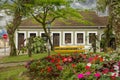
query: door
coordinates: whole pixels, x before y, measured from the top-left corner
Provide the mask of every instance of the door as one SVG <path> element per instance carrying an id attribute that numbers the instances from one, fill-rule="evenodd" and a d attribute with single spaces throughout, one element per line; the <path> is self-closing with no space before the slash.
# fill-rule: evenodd
<path id="1" fill-rule="evenodd" d="M 24 45 L 24 35 L 25 37 L 24 33 L 18 33 L 18 50 L 20 50 Z"/>
<path id="2" fill-rule="evenodd" d="M 59 46 L 60 42 L 60 34 L 58 33 L 53 33 L 53 47 Z"/>

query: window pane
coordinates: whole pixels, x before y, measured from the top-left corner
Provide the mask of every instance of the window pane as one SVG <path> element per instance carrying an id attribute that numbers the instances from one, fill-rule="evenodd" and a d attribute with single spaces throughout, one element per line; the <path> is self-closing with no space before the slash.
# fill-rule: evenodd
<path id="1" fill-rule="evenodd" d="M 36 33 L 30 33 L 30 37 L 36 37 Z"/>
<path id="2" fill-rule="evenodd" d="M 83 43 L 83 33 L 77 33 L 77 43 Z"/>
<path id="3" fill-rule="evenodd" d="M 92 38 L 94 34 L 95 36 L 95 33 L 94 33 L 89 33 L 89 43 L 92 43 L 93 38 Z"/>
<path id="4" fill-rule="evenodd" d="M 47 41 L 47 35 L 46 37 L 45 33 L 41 33 L 41 37 L 43 38 L 46 43 Z"/>
<path id="5" fill-rule="evenodd" d="M 65 43 L 71 43 L 71 33 L 65 33 Z"/>

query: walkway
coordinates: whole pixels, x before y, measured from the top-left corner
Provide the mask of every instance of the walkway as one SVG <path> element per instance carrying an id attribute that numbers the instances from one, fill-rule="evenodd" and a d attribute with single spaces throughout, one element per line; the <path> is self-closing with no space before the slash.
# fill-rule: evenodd
<path id="1" fill-rule="evenodd" d="M 10 67 L 15 66 L 21 65 L 25 65 L 26 62 L 14 62 L 10 63 L 0 63 L 0 68 Z M 0 59 L 6 57 L 4 56 L 9 56 L 9 53 L 10 49 L 8 48 L 6 48 L 6 53 L 4 48 L 3 47 L 1 50 L 0 48 Z"/>
<path id="2" fill-rule="evenodd" d="M 25 62 L 14 62 L 10 63 L 0 63 L 0 68 L 13 67 L 14 66 L 25 65 L 27 63 Z"/>

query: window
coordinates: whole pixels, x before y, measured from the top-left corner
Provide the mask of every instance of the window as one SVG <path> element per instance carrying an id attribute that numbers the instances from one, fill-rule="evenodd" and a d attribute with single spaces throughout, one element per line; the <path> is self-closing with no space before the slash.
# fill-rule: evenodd
<path id="1" fill-rule="evenodd" d="M 77 33 L 77 43 L 83 43 L 84 42 L 83 39 L 83 33 Z"/>
<path id="2" fill-rule="evenodd" d="M 41 33 L 41 36 L 46 43 L 47 41 L 47 37 L 45 33 Z"/>
<path id="3" fill-rule="evenodd" d="M 30 37 L 36 37 L 36 33 L 30 33 Z"/>
<path id="4" fill-rule="evenodd" d="M 89 43 L 92 43 L 93 37 L 92 39 L 93 35 L 97 35 L 94 33 L 89 33 Z"/>
<path id="5" fill-rule="evenodd" d="M 65 33 L 65 43 L 71 43 L 71 33 Z"/>

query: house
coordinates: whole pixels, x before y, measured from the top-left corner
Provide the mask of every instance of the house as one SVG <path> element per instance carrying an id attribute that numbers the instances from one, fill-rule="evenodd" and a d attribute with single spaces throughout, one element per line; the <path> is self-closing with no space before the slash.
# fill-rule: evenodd
<path id="1" fill-rule="evenodd" d="M 81 13 L 85 20 L 87 20 L 93 23 L 92 25 L 90 24 L 83 24 L 73 20 L 66 20 L 66 23 L 62 22 L 64 21 L 59 20 L 55 21 L 51 26 L 50 30 L 51 34 L 51 39 L 54 47 L 55 46 L 75 46 L 84 45 L 86 49 L 89 49 L 91 46 L 91 40 L 92 42 L 90 35 L 94 34 L 97 35 L 98 39 L 101 40 L 101 36 L 103 33 L 103 31 L 106 26 L 108 20 L 107 17 L 102 17 L 98 16 L 95 12 L 81 12 Z M 16 30 L 15 37 L 16 35 L 15 40 L 16 46 L 19 50 L 20 48 L 20 47 L 25 45 L 26 43 L 25 39 L 30 37 L 33 36 L 39 36 L 44 37 L 44 32 L 42 28 L 39 23 L 36 22 L 30 19 L 26 19 L 25 21 L 24 19 L 19 27 L 20 28 Z M 101 42 L 97 41 L 97 46 L 99 49 L 97 50 L 100 50 L 100 43 Z"/>

